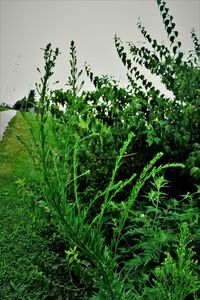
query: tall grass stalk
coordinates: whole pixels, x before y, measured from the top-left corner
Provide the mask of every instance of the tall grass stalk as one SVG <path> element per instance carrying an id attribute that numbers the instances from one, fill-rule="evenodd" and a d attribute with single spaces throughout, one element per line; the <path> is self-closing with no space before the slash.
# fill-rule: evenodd
<path id="1" fill-rule="evenodd" d="M 38 92 L 40 96 L 38 108 L 39 112 L 40 122 L 40 128 L 41 150 L 41 159 L 43 167 L 44 176 L 47 180 L 45 161 L 47 153 L 46 142 L 46 135 L 47 137 L 45 125 L 48 117 L 49 100 L 47 95 L 48 87 L 48 82 L 50 78 L 53 74 L 52 69 L 54 68 L 56 59 L 59 53 L 59 49 L 57 47 L 55 51 L 51 48 L 51 44 L 49 43 L 44 50 L 44 57 L 45 65 L 44 67 L 45 71 L 43 77 L 41 77 L 41 84 L 37 85 L 36 86 Z M 38 67 L 39 74 L 41 72 Z"/>

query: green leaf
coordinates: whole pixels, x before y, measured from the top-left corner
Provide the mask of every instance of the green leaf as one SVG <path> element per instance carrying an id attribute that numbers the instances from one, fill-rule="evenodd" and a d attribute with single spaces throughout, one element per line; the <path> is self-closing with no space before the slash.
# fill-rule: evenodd
<path id="1" fill-rule="evenodd" d="M 169 20 L 167 20 L 169 19 L 165 20 L 164 25 L 165 23 L 166 28 L 169 24 Z"/>
<path id="2" fill-rule="evenodd" d="M 179 49 L 180 48 L 182 44 L 179 40 L 178 45 Z"/>
<path id="3" fill-rule="evenodd" d="M 175 36 L 177 37 L 178 35 L 178 31 L 174 31 Z"/>
<path id="4" fill-rule="evenodd" d="M 164 9 L 164 5 L 161 5 L 160 8 L 161 13 Z"/>
<path id="5" fill-rule="evenodd" d="M 173 48 L 173 53 L 176 54 L 178 48 L 179 47 L 175 46 Z"/>
<path id="6" fill-rule="evenodd" d="M 88 131 L 89 120 L 84 121 L 80 116 L 79 118 L 79 123 L 78 123 L 80 128 L 85 129 L 87 129 Z"/>
<path id="7" fill-rule="evenodd" d="M 175 36 L 170 36 L 170 40 L 172 44 L 173 43 L 175 39 Z"/>
<path id="8" fill-rule="evenodd" d="M 131 67 L 131 60 L 129 58 L 127 61 L 127 65 L 128 71 Z"/>
<path id="9" fill-rule="evenodd" d="M 167 27 L 167 31 L 168 35 L 170 35 L 172 31 L 172 27 Z"/>

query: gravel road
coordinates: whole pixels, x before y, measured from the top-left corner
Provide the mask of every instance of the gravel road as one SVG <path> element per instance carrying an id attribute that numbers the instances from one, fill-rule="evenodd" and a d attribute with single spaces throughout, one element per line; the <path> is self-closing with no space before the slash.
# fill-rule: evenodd
<path id="1" fill-rule="evenodd" d="M 7 110 L 5 111 L 1 111 L 0 114 L 0 141 L 2 140 L 3 136 L 4 133 L 6 128 L 7 128 L 8 124 L 12 118 L 16 115 L 16 110 Z"/>

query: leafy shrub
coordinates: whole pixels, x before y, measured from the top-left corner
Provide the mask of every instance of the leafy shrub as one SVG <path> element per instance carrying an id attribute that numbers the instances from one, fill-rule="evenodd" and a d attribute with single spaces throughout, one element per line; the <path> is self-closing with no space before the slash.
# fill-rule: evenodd
<path id="1" fill-rule="evenodd" d="M 178 39 L 178 33 L 175 28 L 175 24 L 173 18 L 170 14 L 165 1 L 159 0 L 157 2 L 170 43 L 170 47 L 159 43 L 149 35 L 144 26 L 139 21 L 138 27 L 147 42 L 147 46 L 138 47 L 131 42 L 128 44 L 129 48 L 129 52 L 132 58 L 129 58 L 119 37 L 115 36 L 115 45 L 120 58 L 128 70 L 127 76 L 130 82 L 130 87 L 135 95 L 141 99 L 140 104 L 141 105 L 140 114 L 145 124 L 145 129 L 141 128 L 146 142 L 151 148 L 163 151 L 167 154 L 167 160 L 178 160 L 186 163 L 187 168 L 185 171 L 189 177 L 189 171 L 194 167 L 200 167 L 194 163 L 191 166 L 191 159 L 188 160 L 194 150 L 196 144 L 200 139 L 198 127 L 199 121 L 199 102 L 200 98 L 199 89 L 200 76 L 199 65 L 199 53 L 200 45 L 194 30 L 191 33 L 195 51 L 190 51 L 190 55 L 187 59 L 181 49 L 181 43 Z M 166 87 L 166 89 L 172 92 L 173 98 L 169 99 L 152 85 L 154 84 L 148 81 L 137 66 L 145 66 L 151 73 L 160 77 L 162 82 Z M 196 170 L 195 178 L 199 184 L 199 177 L 197 168 L 192 170 Z M 141 148 L 145 148 L 145 143 L 143 143 Z"/>
<path id="2" fill-rule="evenodd" d="M 48 214 L 50 219 L 66 244 L 66 259 L 72 276 L 80 278 L 84 288 L 84 299 L 184 299 L 188 297 L 196 300 L 199 294 L 199 270 L 197 265 L 199 242 L 199 190 L 183 195 L 184 188 L 178 193 L 176 174 L 185 174 L 188 181 L 189 172 L 192 178 L 199 182 L 199 132 L 197 126 L 199 119 L 199 71 L 198 66 L 199 46 L 194 30 L 192 34 L 196 53 L 191 53 L 187 61 L 181 51 L 175 24 L 164 1 L 157 0 L 171 45 L 167 48 L 151 38 L 144 27 L 139 23 L 139 28 L 153 50 L 148 47 L 139 48 L 129 42 L 129 49 L 133 59 L 129 59 L 119 38 L 115 36 L 115 43 L 119 56 L 127 68 L 130 85 L 127 89 L 120 88 L 115 80 L 106 76 L 99 77 L 94 75 L 89 66 L 85 69 L 96 89 L 92 92 L 81 92 L 83 82 L 78 82 L 83 71 L 78 71 L 75 44 L 71 41 L 71 75 L 69 79 L 70 90 L 48 91 L 47 87 L 59 50 L 53 51 L 49 43 L 44 51 L 45 71 L 38 89 L 40 96 L 39 109 L 40 144 L 37 148 L 37 165 L 41 181 L 41 192 L 39 204 Z M 153 73 L 161 77 L 162 81 L 175 96 L 169 100 L 157 90 L 153 86 L 139 71 L 137 64 L 143 65 Z M 176 186 L 176 192 L 171 193 L 168 185 Z M 172 181 L 169 181 L 170 176 L 165 177 L 167 170 L 171 170 Z M 181 164 L 172 162 L 185 162 L 186 168 Z M 63 113 L 59 110 L 60 104 L 64 109 Z M 188 78 L 192 78 L 188 89 Z"/>

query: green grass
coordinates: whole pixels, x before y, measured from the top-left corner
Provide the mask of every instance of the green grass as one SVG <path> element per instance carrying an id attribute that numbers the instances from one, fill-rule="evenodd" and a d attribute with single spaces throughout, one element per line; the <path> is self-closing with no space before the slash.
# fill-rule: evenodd
<path id="1" fill-rule="evenodd" d="M 11 108 L 5 107 L 0 106 L 0 111 L 5 111 L 10 109 Z"/>
<path id="2" fill-rule="evenodd" d="M 22 115 L 18 112 L 15 118 L 11 120 L 10 126 L 6 131 L 2 141 L 0 144 L 0 177 L 6 179 L 9 184 L 13 178 L 18 179 L 18 177 L 25 177 L 29 178 L 31 177 L 29 165 L 30 165 L 32 170 L 32 162 L 22 144 L 18 141 L 17 135 L 21 135 L 22 137 L 27 139 L 29 135 L 29 130 L 27 125 Z"/>
<path id="3" fill-rule="evenodd" d="M 0 264 L 0 299 L 57 299 L 62 296 L 65 299 L 73 299 L 70 290 L 67 286 L 68 271 L 64 262 L 63 251 L 64 246 L 60 241 L 59 236 L 47 224 L 46 219 L 36 212 L 39 208 L 35 205 L 35 196 L 34 192 L 38 188 L 32 184 L 36 176 L 31 159 L 24 147 L 17 138 L 18 133 L 24 139 L 30 139 L 29 126 L 19 111 L 16 116 L 11 122 L 0 145 L 0 228 L 1 232 L 0 239 L 0 251 L 1 255 Z M 34 127 L 35 119 L 34 114 L 27 113 L 26 118 Z"/>

